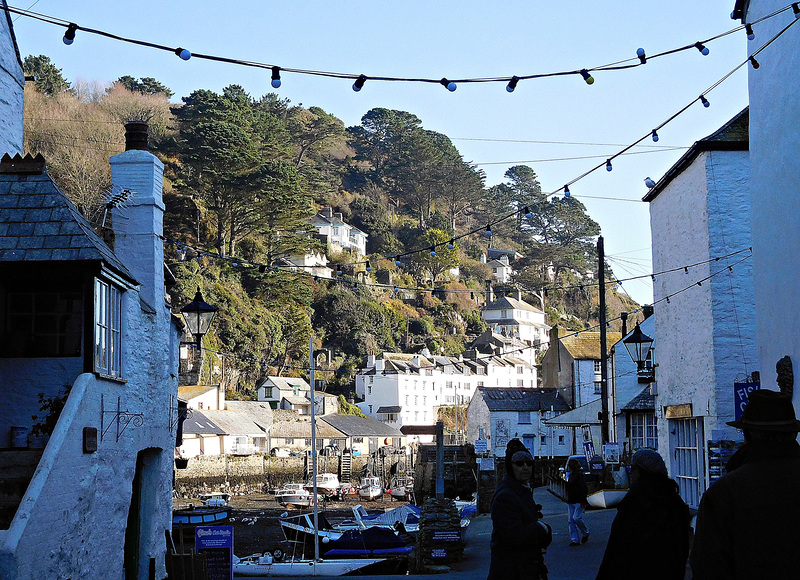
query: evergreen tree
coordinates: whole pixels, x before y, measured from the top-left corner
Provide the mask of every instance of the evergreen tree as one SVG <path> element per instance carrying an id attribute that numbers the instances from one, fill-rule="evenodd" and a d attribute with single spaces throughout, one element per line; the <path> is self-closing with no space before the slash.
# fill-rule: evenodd
<path id="1" fill-rule="evenodd" d="M 23 61 L 23 70 L 26 76 L 36 76 L 35 86 L 37 91 L 50 96 L 54 96 L 70 89 L 70 83 L 65 80 L 60 69 L 53 64 L 48 56 L 42 55 L 34 56 L 29 54 Z"/>

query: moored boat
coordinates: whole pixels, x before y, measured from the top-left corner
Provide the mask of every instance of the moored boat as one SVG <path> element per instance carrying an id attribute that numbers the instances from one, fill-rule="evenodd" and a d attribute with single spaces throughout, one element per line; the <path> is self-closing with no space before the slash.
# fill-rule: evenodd
<path id="1" fill-rule="evenodd" d="M 322 473 L 316 475 L 316 483 L 317 493 L 329 497 L 336 495 L 340 492 L 341 486 L 337 475 L 330 473 Z M 313 479 L 304 485 L 305 489 L 311 493 L 313 493 L 314 483 Z"/>
<path id="2" fill-rule="evenodd" d="M 361 484 L 358 490 L 358 494 L 362 499 L 369 500 L 377 499 L 383 495 L 383 490 L 380 479 L 379 477 L 365 477 L 361 479 Z"/>
<path id="3" fill-rule="evenodd" d="M 409 476 L 394 476 L 391 481 L 390 492 L 391 497 L 397 500 L 404 501 L 408 501 L 413 492 L 414 482 L 412 476 L 408 475 Z"/>
<path id="4" fill-rule="evenodd" d="M 590 506 L 597 508 L 608 508 L 616 506 L 625 496 L 629 489 L 601 489 L 588 495 L 587 501 Z"/>
<path id="5" fill-rule="evenodd" d="M 289 483 L 282 489 L 275 491 L 275 498 L 278 503 L 283 506 L 308 507 L 312 505 L 312 493 L 307 490 L 303 484 L 295 483 Z"/>
<path id="6" fill-rule="evenodd" d="M 173 526 L 188 525 L 186 526 L 207 525 L 214 525 L 224 523 L 227 521 L 230 515 L 230 509 L 228 506 L 220 507 L 207 507 L 197 508 L 191 505 L 186 508 L 173 510 L 173 516 L 172 520 Z"/>
<path id="7" fill-rule="evenodd" d="M 377 563 L 384 562 L 384 558 L 329 559 L 321 559 L 316 561 L 311 559 L 276 561 L 272 554 L 256 554 L 242 558 L 234 557 L 233 571 L 235 576 L 239 577 L 306 576 L 340 576 Z"/>

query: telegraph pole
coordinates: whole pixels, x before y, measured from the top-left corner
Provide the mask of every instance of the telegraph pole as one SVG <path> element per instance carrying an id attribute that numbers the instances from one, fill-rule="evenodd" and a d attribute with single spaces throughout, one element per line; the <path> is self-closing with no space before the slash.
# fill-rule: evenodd
<path id="1" fill-rule="evenodd" d="M 604 245 L 602 234 L 598 239 L 597 243 L 598 265 L 599 297 L 600 352 L 601 360 L 601 432 L 602 444 L 609 441 L 608 378 L 607 373 L 607 328 L 605 274 L 604 264 L 605 260 Z"/>

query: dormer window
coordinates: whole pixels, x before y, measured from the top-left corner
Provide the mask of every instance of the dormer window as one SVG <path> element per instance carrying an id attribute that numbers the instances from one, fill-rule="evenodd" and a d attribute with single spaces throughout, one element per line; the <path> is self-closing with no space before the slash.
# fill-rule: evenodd
<path id="1" fill-rule="evenodd" d="M 119 288 L 104 280 L 95 279 L 94 303 L 94 371 L 102 375 L 117 378 L 121 377 L 121 292 Z"/>

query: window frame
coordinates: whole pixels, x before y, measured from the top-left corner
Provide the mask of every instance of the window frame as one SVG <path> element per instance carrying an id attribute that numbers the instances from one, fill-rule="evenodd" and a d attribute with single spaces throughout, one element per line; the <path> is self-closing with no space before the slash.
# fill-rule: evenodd
<path id="1" fill-rule="evenodd" d="M 123 290 L 109 280 L 95 276 L 93 290 L 93 371 L 101 376 L 116 379 L 122 379 L 122 298 Z"/>

